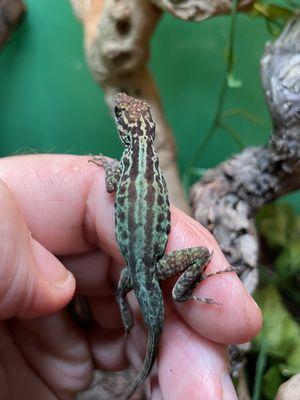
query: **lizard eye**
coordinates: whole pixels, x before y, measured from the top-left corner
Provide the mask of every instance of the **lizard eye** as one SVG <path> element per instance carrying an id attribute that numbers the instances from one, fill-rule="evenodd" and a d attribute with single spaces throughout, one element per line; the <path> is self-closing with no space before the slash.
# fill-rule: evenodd
<path id="1" fill-rule="evenodd" d="M 121 111 L 119 107 L 117 106 L 115 106 L 114 113 L 115 111 L 115 115 L 118 119 L 121 115 Z"/>

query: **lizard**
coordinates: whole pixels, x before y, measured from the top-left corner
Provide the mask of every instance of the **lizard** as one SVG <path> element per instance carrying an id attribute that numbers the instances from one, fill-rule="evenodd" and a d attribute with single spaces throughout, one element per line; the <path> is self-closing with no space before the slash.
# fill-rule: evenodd
<path id="1" fill-rule="evenodd" d="M 170 207 L 167 186 L 159 166 L 159 158 L 154 146 L 155 130 L 155 123 L 148 104 L 143 100 L 136 99 L 124 93 L 118 93 L 115 97 L 115 120 L 120 139 L 124 146 L 124 150 L 120 162 L 115 161 L 108 161 L 104 156 L 94 157 L 101 163 L 94 162 L 104 168 L 106 190 L 110 193 L 115 193 L 115 224 L 116 240 L 121 253 L 126 263 L 120 275 L 116 296 L 126 334 L 130 332 L 134 322 L 131 310 L 126 295 L 133 290 L 137 300 L 145 323 L 148 330 L 148 338 L 146 355 L 140 371 L 132 383 L 120 398 L 127 400 L 131 397 L 137 388 L 147 377 L 155 360 L 158 346 L 163 327 L 164 315 L 163 295 L 159 282 L 182 272 L 172 291 L 173 300 L 180 302 L 190 300 L 213 304 L 218 304 L 210 298 L 201 298 L 194 296 L 192 292 L 197 284 L 209 276 L 234 270 L 231 267 L 211 274 L 205 274 L 205 270 L 211 259 L 212 253 L 205 247 L 201 246 L 172 251 L 165 255 L 165 251 L 171 227 L 170 220 Z"/>

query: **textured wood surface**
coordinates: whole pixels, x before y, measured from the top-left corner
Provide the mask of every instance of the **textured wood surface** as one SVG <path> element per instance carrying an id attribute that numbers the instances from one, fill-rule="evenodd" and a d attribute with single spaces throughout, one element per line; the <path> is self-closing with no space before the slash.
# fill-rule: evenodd
<path id="1" fill-rule="evenodd" d="M 273 130 L 268 144 L 264 146 L 248 148 L 231 159 L 208 171 L 204 178 L 192 188 L 191 197 L 195 218 L 209 229 L 213 233 L 231 264 L 236 267 L 242 279 L 251 294 L 255 288 L 257 279 L 256 269 L 259 253 L 259 245 L 253 218 L 256 211 L 265 204 L 271 202 L 284 195 L 300 188 L 300 33 L 300 16 L 298 15 L 289 22 L 282 33 L 273 43 L 268 45 L 261 60 L 261 70 L 263 87 L 273 123 Z"/>
<path id="2" fill-rule="evenodd" d="M 182 1 L 174 0 L 149 0 L 159 8 L 165 11 L 169 12 L 180 19 L 192 21 L 200 21 L 211 17 L 215 15 L 228 13 L 231 11 L 232 1 L 230 0 L 180 0 Z M 253 0 L 242 0 L 238 2 L 238 6 L 240 10 L 246 9 L 248 7 L 253 3 Z"/>
<path id="3" fill-rule="evenodd" d="M 157 132 L 156 139 L 156 147 L 160 157 L 160 163 L 169 188 L 171 201 L 185 212 L 191 213 L 179 178 L 176 160 L 176 146 L 170 126 L 164 114 L 160 96 L 153 77 L 147 66 L 150 52 L 150 40 L 161 15 L 161 11 L 149 1 L 143 0 L 124 0 L 120 1 L 110 0 L 103 1 L 97 0 L 71 0 L 75 13 L 83 23 L 85 35 L 85 52 L 89 67 L 96 81 L 100 84 L 104 91 L 106 101 L 109 107 L 113 112 L 113 100 L 116 93 L 124 92 L 135 97 L 145 99 L 150 106 L 156 123 Z"/>
<path id="4" fill-rule="evenodd" d="M 254 216 L 256 211 L 264 205 L 273 201 L 282 196 L 300 188 L 300 30 L 300 16 L 298 13 L 286 26 L 282 33 L 273 43 L 268 45 L 261 60 L 261 71 L 263 87 L 273 123 L 273 127 L 269 143 L 265 146 L 247 148 L 242 152 L 231 159 L 208 171 L 204 178 L 192 187 L 191 196 L 194 217 L 213 233 L 230 264 L 234 266 L 240 278 L 249 292 L 253 293 L 258 283 L 259 240 L 255 225 Z M 230 352 L 232 359 L 232 372 L 236 376 L 243 364 L 243 355 L 247 350 L 244 345 L 231 347 Z"/>
<path id="5" fill-rule="evenodd" d="M 20 0 L 0 0 L 0 47 L 6 43 L 12 33 L 22 19 L 24 15 L 26 9 L 24 3 Z"/>

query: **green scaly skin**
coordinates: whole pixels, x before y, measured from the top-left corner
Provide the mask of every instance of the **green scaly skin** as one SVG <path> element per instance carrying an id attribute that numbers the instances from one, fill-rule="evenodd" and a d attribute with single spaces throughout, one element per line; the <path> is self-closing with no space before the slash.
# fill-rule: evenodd
<path id="1" fill-rule="evenodd" d="M 153 144 L 155 133 L 155 124 L 150 112 L 150 108 L 145 101 L 135 99 L 121 92 L 115 99 L 115 118 L 120 138 L 125 148 L 120 162 L 109 162 L 103 157 L 98 157 L 106 173 L 106 186 L 108 192 L 115 192 L 115 226 L 117 243 L 126 262 L 126 266 L 122 270 L 118 286 L 117 297 L 126 333 L 129 333 L 133 325 L 133 317 L 126 296 L 129 291 L 133 290 L 139 304 L 143 318 L 148 329 L 148 340 L 146 356 L 140 371 L 133 382 L 121 398 L 126 400 L 130 398 L 137 388 L 147 377 L 155 360 L 158 345 L 163 327 L 164 313 L 163 298 L 159 281 L 183 272 L 172 291 L 174 301 L 196 300 L 204 303 L 217 304 L 211 298 L 199 298 L 192 295 L 193 290 L 197 283 L 209 276 L 203 273 L 212 256 L 206 247 L 198 247 L 180 250 L 164 254 L 170 230 L 170 215 L 168 193 L 165 181 L 159 166 L 159 160 Z M 231 270 L 227 269 L 218 273 Z"/>

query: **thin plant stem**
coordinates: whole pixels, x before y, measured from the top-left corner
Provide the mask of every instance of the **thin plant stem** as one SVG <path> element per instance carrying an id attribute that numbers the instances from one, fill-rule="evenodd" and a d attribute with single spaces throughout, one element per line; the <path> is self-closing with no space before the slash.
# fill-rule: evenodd
<path id="1" fill-rule="evenodd" d="M 227 132 L 229 135 L 239 148 L 241 150 L 243 150 L 245 146 L 245 145 L 241 139 L 240 140 L 240 136 L 237 131 L 227 124 L 226 125 L 223 121 L 220 125 L 220 128 L 223 128 L 225 132 Z"/>
<path id="2" fill-rule="evenodd" d="M 222 119 L 230 117 L 241 117 L 259 126 L 263 126 L 263 121 L 258 117 L 254 114 L 246 110 L 238 108 L 233 108 L 231 109 L 225 110 L 222 114 Z"/>
<path id="3" fill-rule="evenodd" d="M 234 62 L 234 46 L 235 42 L 236 26 L 236 22 L 237 8 L 238 0 L 233 0 L 232 4 L 231 17 L 231 23 L 229 35 L 228 57 L 227 62 L 227 79 L 229 75 L 229 74 L 233 72 Z"/>
<path id="4" fill-rule="evenodd" d="M 218 99 L 218 102 L 215 115 L 211 126 L 209 130 L 197 150 L 189 164 L 188 168 L 191 168 L 200 157 L 202 154 L 207 145 L 215 133 L 216 129 L 219 125 L 220 123 L 220 119 L 224 105 L 225 97 L 227 89 L 227 75 L 223 80 L 222 86 L 220 92 Z"/>
<path id="5" fill-rule="evenodd" d="M 261 343 L 260 349 L 256 365 L 254 384 L 252 399 L 253 400 L 260 400 L 261 396 L 262 383 L 264 371 L 265 371 L 267 356 L 267 342 L 264 338 Z"/>
<path id="6" fill-rule="evenodd" d="M 184 172 L 183 177 L 184 186 L 187 192 L 189 185 L 189 177 L 191 169 L 201 156 L 211 139 L 214 135 L 218 127 L 220 127 L 220 123 L 222 116 L 225 101 L 227 92 L 229 86 L 228 83 L 229 79 L 232 74 L 234 63 L 234 45 L 236 25 L 236 20 L 237 8 L 238 0 L 233 0 L 232 7 L 228 49 L 226 72 L 224 77 L 222 83 L 215 113 L 211 126 L 205 136 L 202 142 L 199 146 L 192 158 L 189 162 Z"/>

